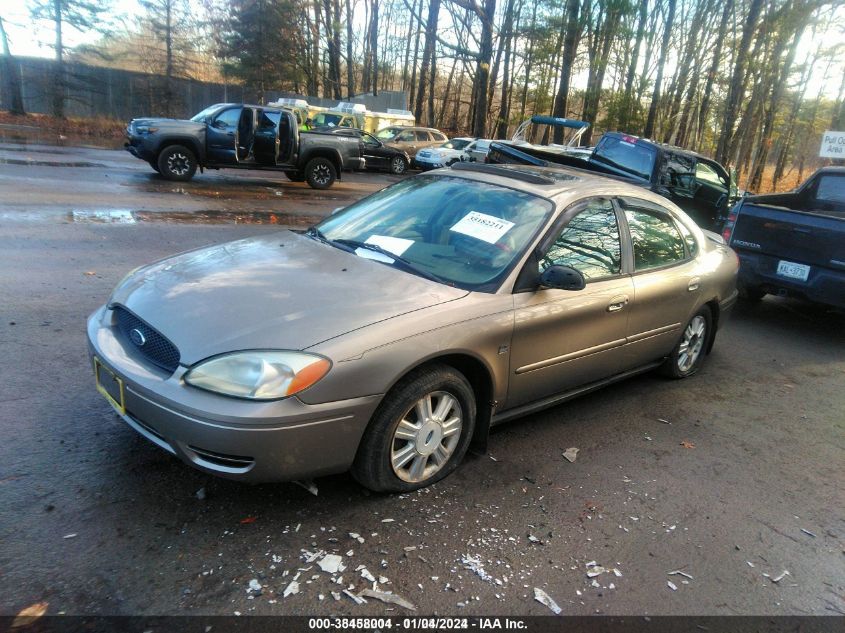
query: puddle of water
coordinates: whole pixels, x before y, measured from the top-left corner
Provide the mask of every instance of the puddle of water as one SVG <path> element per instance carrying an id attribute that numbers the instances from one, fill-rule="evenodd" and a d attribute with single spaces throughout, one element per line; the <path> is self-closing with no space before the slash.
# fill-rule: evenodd
<path id="1" fill-rule="evenodd" d="M 113 210 L 72 210 L 68 215 L 71 222 L 76 223 L 93 223 L 116 224 L 136 224 L 137 220 L 134 215 L 133 211 L 124 209 L 117 209 Z"/>
<path id="2" fill-rule="evenodd" d="M 20 159 L 0 158 L 0 164 L 5 164 L 31 166 L 64 167 L 92 167 L 105 168 L 104 164 L 79 161 L 55 161 L 24 159 Z"/>
<path id="3" fill-rule="evenodd" d="M 46 154 L 66 154 L 73 153 L 63 149 L 53 148 L 49 149 L 30 147 L 21 147 L 5 146 L 0 143 L 0 151 L 7 152 L 45 153 Z"/>

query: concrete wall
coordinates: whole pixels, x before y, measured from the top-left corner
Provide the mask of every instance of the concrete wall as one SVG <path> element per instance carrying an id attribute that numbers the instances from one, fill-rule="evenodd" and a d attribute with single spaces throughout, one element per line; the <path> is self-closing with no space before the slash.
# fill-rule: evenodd
<path id="1" fill-rule="evenodd" d="M 69 62 L 66 66 L 66 116 L 105 117 L 128 120 L 134 117 L 168 115 L 176 117 L 188 117 L 212 104 L 222 102 L 257 102 L 256 92 L 238 84 L 220 84 L 181 79 L 173 79 L 171 99 L 166 103 L 165 79 L 160 76 Z M 52 113 L 50 88 L 54 79 L 55 62 L 51 59 L 18 57 L 14 60 L 20 73 L 25 109 L 28 113 Z M 382 92 L 378 96 L 362 95 L 355 97 L 353 101 L 363 103 L 371 110 L 383 111 L 389 108 L 407 109 L 407 95 L 403 92 Z M 265 95 L 265 103 L 283 97 L 305 98 L 311 104 L 333 107 L 338 101 L 300 95 L 288 92 L 268 91 Z M 10 102 L 8 94 L 0 94 L 0 105 L 5 106 Z M 0 80 L 0 90 L 5 92 L 7 82 Z"/>

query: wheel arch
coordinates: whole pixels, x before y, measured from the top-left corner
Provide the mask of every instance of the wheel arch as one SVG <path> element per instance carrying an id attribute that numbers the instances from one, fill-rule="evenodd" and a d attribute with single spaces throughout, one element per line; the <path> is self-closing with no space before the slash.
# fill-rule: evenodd
<path id="1" fill-rule="evenodd" d="M 154 160 L 157 161 L 162 151 L 171 146 L 176 145 L 183 145 L 193 152 L 197 160 L 198 166 L 204 166 L 205 162 L 205 154 L 196 138 L 188 137 L 173 137 L 169 136 L 160 142 L 155 152 Z"/>
<path id="2" fill-rule="evenodd" d="M 704 304 L 704 305 L 710 309 L 711 317 L 711 329 L 705 349 L 706 353 L 709 355 L 714 345 L 715 337 L 719 327 L 720 311 L 719 303 L 718 299 L 714 297 Z"/>
<path id="3" fill-rule="evenodd" d="M 343 168 L 343 161 L 339 150 L 328 148 L 318 148 L 309 150 L 304 154 L 299 162 L 303 171 L 309 161 L 315 158 L 324 158 L 328 160 L 334 165 L 336 173 L 336 179 L 340 181 Z"/>

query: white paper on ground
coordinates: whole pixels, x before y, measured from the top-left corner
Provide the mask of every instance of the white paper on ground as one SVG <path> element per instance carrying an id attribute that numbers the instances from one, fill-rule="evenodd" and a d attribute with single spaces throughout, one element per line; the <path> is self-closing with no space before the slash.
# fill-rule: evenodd
<path id="1" fill-rule="evenodd" d="M 511 229 L 516 225 L 514 223 L 473 210 L 452 226 L 450 230 L 467 235 L 488 243 L 494 244 Z"/>

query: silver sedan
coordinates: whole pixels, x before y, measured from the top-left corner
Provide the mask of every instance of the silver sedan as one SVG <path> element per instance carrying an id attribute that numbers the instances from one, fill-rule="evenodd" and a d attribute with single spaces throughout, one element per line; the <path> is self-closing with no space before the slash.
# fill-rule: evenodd
<path id="1" fill-rule="evenodd" d="M 373 490 L 410 491 L 440 480 L 457 467 L 471 443 L 484 445 L 490 427 L 644 371 L 658 369 L 671 378 L 684 378 L 697 373 L 736 299 L 737 258 L 718 235 L 703 232 L 671 202 L 642 188 L 584 172 L 517 166 L 492 166 L 467 163 L 410 178 L 363 199 L 303 233 L 287 231 L 188 252 L 131 272 L 88 321 L 88 337 L 97 388 L 129 426 L 158 446 L 200 470 L 249 482 L 294 480 L 350 470 L 356 479 Z"/>

